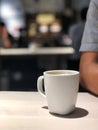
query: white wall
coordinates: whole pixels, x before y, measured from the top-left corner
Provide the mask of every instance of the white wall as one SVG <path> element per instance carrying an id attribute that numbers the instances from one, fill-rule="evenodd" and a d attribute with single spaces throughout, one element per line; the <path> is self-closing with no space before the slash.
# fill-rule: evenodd
<path id="1" fill-rule="evenodd" d="M 35 1 L 36 0 L 20 0 L 23 1 L 25 10 L 27 11 L 25 12 L 36 12 L 37 5 Z"/>
<path id="2" fill-rule="evenodd" d="M 63 10 L 64 8 L 64 2 L 63 4 L 64 0 L 38 0 L 38 2 L 37 2 L 34 0 L 22 0 L 24 3 L 26 11 L 31 12 L 36 11 L 34 12 L 39 11 L 54 11 L 59 12 Z"/>

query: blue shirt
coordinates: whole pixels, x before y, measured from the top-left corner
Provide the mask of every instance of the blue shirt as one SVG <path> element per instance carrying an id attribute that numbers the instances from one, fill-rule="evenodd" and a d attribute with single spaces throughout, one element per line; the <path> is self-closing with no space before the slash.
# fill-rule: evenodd
<path id="1" fill-rule="evenodd" d="M 87 18 L 84 31 L 82 40 L 80 50 L 81 52 L 86 51 L 96 51 L 97 53 L 98 49 L 98 0 L 91 0 L 89 7 L 88 13 L 87 14 Z"/>

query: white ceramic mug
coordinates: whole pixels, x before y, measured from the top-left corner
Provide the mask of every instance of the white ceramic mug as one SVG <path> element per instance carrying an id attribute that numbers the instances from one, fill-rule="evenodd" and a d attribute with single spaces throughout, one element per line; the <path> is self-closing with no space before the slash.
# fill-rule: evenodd
<path id="1" fill-rule="evenodd" d="M 43 76 L 39 76 L 37 82 L 37 88 L 39 93 L 45 97 L 46 97 L 48 105 L 49 112 L 52 113 L 63 115 L 71 113 L 75 108 L 77 97 L 79 86 L 79 73 L 78 71 L 70 70 L 51 70 L 49 71 L 45 71 L 43 74 Z M 44 80 L 44 84 L 45 92 L 43 89 L 43 78 Z"/>

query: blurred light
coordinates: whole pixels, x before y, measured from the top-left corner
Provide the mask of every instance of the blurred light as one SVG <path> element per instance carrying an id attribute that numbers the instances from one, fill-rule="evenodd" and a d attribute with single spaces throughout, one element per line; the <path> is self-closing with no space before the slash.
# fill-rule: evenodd
<path id="1" fill-rule="evenodd" d="M 48 26 L 46 25 L 40 25 L 39 27 L 39 31 L 42 33 L 47 33 L 48 31 Z"/>
<path id="2" fill-rule="evenodd" d="M 51 32 L 56 33 L 61 32 L 62 28 L 60 25 L 54 24 L 50 26 L 50 30 Z"/>
<path id="3" fill-rule="evenodd" d="M 37 23 L 42 24 L 50 24 L 55 20 L 55 16 L 54 15 L 50 13 L 45 13 L 47 14 L 43 13 L 45 14 L 39 14 L 36 18 Z"/>
<path id="4" fill-rule="evenodd" d="M 2 22 L 4 23 L 7 28 L 7 29 L 9 33 L 10 34 L 14 37 L 16 38 L 20 37 L 20 33 L 19 29 L 22 28 L 26 27 L 25 26 L 25 24 L 24 13 L 23 8 L 21 4 L 20 0 L 2 0 L 0 6 L 0 13 Z"/>

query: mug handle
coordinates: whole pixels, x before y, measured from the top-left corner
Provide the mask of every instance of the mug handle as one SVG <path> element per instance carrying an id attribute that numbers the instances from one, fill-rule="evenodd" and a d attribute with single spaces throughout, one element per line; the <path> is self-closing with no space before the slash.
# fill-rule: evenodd
<path id="1" fill-rule="evenodd" d="M 46 97 L 45 92 L 43 89 L 43 84 L 44 76 L 39 76 L 41 77 L 38 77 L 37 83 L 37 87 L 38 91 L 42 96 Z"/>

